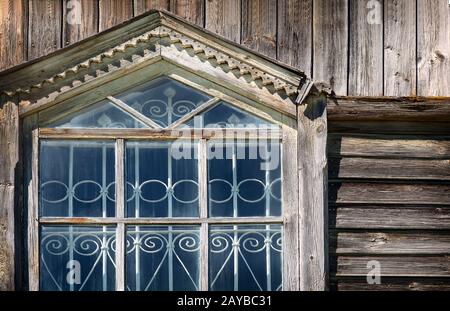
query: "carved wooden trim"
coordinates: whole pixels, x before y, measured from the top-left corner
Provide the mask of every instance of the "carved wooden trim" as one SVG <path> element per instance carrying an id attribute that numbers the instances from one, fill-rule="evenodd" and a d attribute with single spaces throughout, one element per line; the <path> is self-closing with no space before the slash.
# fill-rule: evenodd
<path id="1" fill-rule="evenodd" d="M 20 81 L 9 84 L 5 82 L 4 87 L 0 86 L 0 92 L 9 97 L 20 94 L 22 101 L 32 101 L 50 96 L 55 97 L 59 94 L 85 83 L 119 70 L 126 74 L 126 69 L 153 58 L 161 56 L 161 48 L 177 51 L 183 51 L 193 59 L 199 59 L 207 62 L 211 69 L 227 73 L 232 77 L 245 84 L 249 84 L 279 98 L 290 98 L 291 105 L 297 96 L 304 97 L 304 92 L 311 81 L 301 72 L 284 68 L 275 61 L 271 62 L 236 45 L 232 45 L 224 40 L 201 31 L 188 23 L 179 20 L 163 12 L 159 14 L 147 31 L 143 32 L 141 28 L 137 28 L 136 35 L 120 43 L 95 54 L 95 50 L 100 45 L 102 34 L 86 41 L 92 40 L 88 58 L 78 60 L 74 65 L 55 74 L 45 77 L 45 72 L 55 72 L 55 68 L 47 69 L 45 67 L 40 81 L 34 77 L 27 77 L 27 66 L 21 66 L 16 70 L 8 70 L 4 75 L 0 74 L 5 81 L 10 77 L 24 76 Z M 64 53 L 71 57 L 69 51 L 54 55 L 55 62 L 49 65 L 57 68 L 65 62 Z M 48 66 L 52 56 L 51 55 L 41 61 Z M 35 71 L 40 62 L 33 62 L 30 69 Z M 26 84 L 27 79 L 31 84 Z"/>

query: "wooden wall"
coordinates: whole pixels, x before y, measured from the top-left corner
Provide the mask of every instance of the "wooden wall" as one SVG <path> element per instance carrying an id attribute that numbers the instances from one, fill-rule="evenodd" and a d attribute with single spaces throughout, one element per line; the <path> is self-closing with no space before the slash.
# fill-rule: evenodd
<path id="1" fill-rule="evenodd" d="M 122 22 L 153 8 L 166 9 L 199 25 L 267 55 L 297 67 L 316 80 L 330 84 L 338 95 L 372 96 L 450 96 L 450 8 L 447 0 L 222 0 L 0 0 L 0 70 L 46 54 Z M 82 12 L 79 26 L 66 23 L 74 15 L 72 7 L 76 1 L 80 3 Z"/>
<path id="2" fill-rule="evenodd" d="M 447 0 L 235 0 L 122 0 L 81 0 L 83 12 L 80 25 L 69 25 L 66 21 L 70 11 L 67 7 L 69 0 L 0 0 L 0 70 L 49 53 L 154 8 L 167 9 L 199 25 L 267 55 L 299 68 L 314 79 L 331 85 L 337 96 L 450 96 L 450 7 Z M 330 104 L 328 150 L 329 161 L 330 251 L 331 279 L 332 289 L 400 289 L 404 290 L 433 289 L 450 289 L 450 113 L 440 107 L 450 107 L 449 100 L 424 106 L 419 103 L 386 102 L 355 99 L 352 105 L 346 107 L 347 99 Z M 381 263 L 382 284 L 374 286 L 366 283 L 367 263 L 372 259 Z M 367 23 L 368 13 L 373 14 L 380 4 L 381 24 Z M 385 111 L 375 119 L 357 115 L 378 110 Z M 395 111 L 396 104 L 407 109 Z M 376 20 L 377 16 L 370 15 L 369 19 Z"/>
<path id="3" fill-rule="evenodd" d="M 402 100 L 361 100 L 337 99 L 335 103 L 329 103 L 329 134 L 328 138 L 330 253 L 332 288 L 342 290 L 368 289 L 407 290 L 450 290 L 450 100 L 432 102 L 406 102 Z M 366 263 L 375 259 L 380 265 L 382 277 L 380 285 L 368 285 L 365 276 L 372 269 Z M 362 105 L 372 107 L 357 114 L 357 107 Z M 345 111 L 353 113 L 351 120 Z M 439 109 L 439 113 L 432 114 L 434 109 Z"/>

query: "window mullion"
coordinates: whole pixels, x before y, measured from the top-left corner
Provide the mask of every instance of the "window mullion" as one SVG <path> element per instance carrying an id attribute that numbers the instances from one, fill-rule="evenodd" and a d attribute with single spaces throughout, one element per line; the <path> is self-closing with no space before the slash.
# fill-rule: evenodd
<path id="1" fill-rule="evenodd" d="M 233 217 L 238 217 L 238 199 L 237 192 L 238 188 L 237 175 L 237 149 L 239 141 L 238 140 L 232 144 L 232 181 L 233 203 Z M 234 224 L 233 229 L 233 256 L 234 278 L 234 291 L 239 291 L 239 247 L 238 243 L 239 239 L 238 230 L 238 226 Z"/>
<path id="2" fill-rule="evenodd" d="M 116 180 L 116 217 L 122 220 L 125 216 L 125 176 L 124 167 L 125 147 L 123 139 L 117 139 L 116 142 L 115 158 L 116 162 L 116 170 L 115 174 Z M 117 224 L 116 241 L 116 290 L 121 291 L 125 291 L 125 272 L 126 232 L 125 223 L 122 222 Z"/>
<path id="3" fill-rule="evenodd" d="M 107 170 L 107 166 L 106 164 L 107 160 L 106 145 L 103 145 L 102 148 L 102 217 L 105 218 L 107 217 L 107 192 L 106 194 L 107 184 L 106 178 Z M 108 271 L 107 267 L 108 259 L 108 255 L 106 247 L 107 243 L 107 227 L 103 225 L 102 230 L 103 233 L 102 238 L 102 244 L 103 248 L 102 253 L 102 287 L 103 291 L 107 291 L 107 277 Z"/>
<path id="4" fill-rule="evenodd" d="M 68 212 L 69 217 L 73 217 L 73 211 L 74 189 L 74 184 L 73 186 L 74 180 L 73 176 L 74 164 L 74 144 L 72 141 L 69 148 L 69 173 L 68 182 L 69 186 L 68 187 L 69 191 Z M 74 241 L 73 226 L 69 226 L 69 245 L 72 247 L 69 247 L 69 262 L 72 263 L 74 256 Z M 74 291 L 74 283 L 70 281 L 69 287 L 70 291 Z"/>
<path id="5" fill-rule="evenodd" d="M 204 139 L 200 139 L 198 146 L 198 172 L 199 194 L 199 198 L 200 218 L 207 219 L 208 215 L 208 206 L 207 191 L 208 187 L 207 172 L 207 141 Z M 209 262 L 208 258 L 209 252 L 208 223 L 202 222 L 200 230 L 200 290 L 207 291 L 209 287 L 208 281 L 209 267 Z"/>
<path id="6" fill-rule="evenodd" d="M 172 158 L 171 148 L 170 144 L 167 152 L 168 170 L 167 178 L 168 204 L 168 218 L 173 218 L 173 179 Z M 167 255 L 168 261 L 168 271 L 169 287 L 169 291 L 173 291 L 174 276 L 173 273 L 174 253 L 173 228 L 170 224 L 168 230 L 168 257 Z M 169 124 L 171 123 L 172 105 L 172 97 L 168 97 L 168 120 Z"/>
<path id="7" fill-rule="evenodd" d="M 271 262 L 271 249 L 270 245 L 271 235 L 270 231 L 271 227 L 270 225 L 266 225 L 266 239 L 265 243 L 266 259 L 266 290 L 271 291 L 272 287 Z M 270 172 L 266 164 L 265 173 L 265 213 L 266 217 L 270 217 L 270 195 L 269 191 L 270 183 Z M 269 142 L 266 142 L 265 149 L 265 157 L 269 154 L 268 146 Z"/>
<path id="8" fill-rule="evenodd" d="M 29 275 L 29 291 L 39 291 L 40 259 L 40 251 L 39 247 L 40 243 L 39 228 L 38 216 L 39 218 L 39 179 L 39 137 L 38 130 L 36 129 L 32 131 L 32 159 L 31 170 L 32 178 L 29 189 L 28 198 L 28 224 L 29 228 L 28 243 L 28 253 Z"/>

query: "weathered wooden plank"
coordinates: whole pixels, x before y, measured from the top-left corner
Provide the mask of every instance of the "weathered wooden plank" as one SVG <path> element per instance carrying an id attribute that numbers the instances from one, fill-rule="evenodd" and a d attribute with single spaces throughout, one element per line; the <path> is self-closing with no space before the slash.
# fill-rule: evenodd
<path id="1" fill-rule="evenodd" d="M 351 136 L 335 134 L 330 134 L 328 137 L 328 149 L 329 155 L 336 156 L 353 156 L 368 157 L 415 158 L 425 158 L 448 159 L 450 152 L 450 142 L 449 138 L 411 136 L 379 135 L 367 135 Z"/>
<path id="2" fill-rule="evenodd" d="M 129 19 L 133 16 L 133 4 L 132 0 L 99 0 L 99 31 L 102 31 L 116 25 L 121 23 Z"/>
<path id="3" fill-rule="evenodd" d="M 450 230 L 450 208 L 443 206 L 415 206 L 411 207 L 397 206 L 382 206 L 378 205 L 358 206 L 340 206 L 334 207 L 330 207 L 330 228 L 349 229 L 421 229 Z"/>
<path id="4" fill-rule="evenodd" d="M 347 95 L 348 55 L 348 0 L 337 0 L 333 1 L 325 0 L 314 0 L 313 17 L 313 31 L 314 35 L 313 42 L 313 57 L 314 61 L 313 76 L 314 80 L 329 85 L 337 95 Z"/>
<path id="5" fill-rule="evenodd" d="M 60 48 L 61 47 L 62 29 L 62 2 L 58 0 L 29 0 L 29 16 L 28 39 L 28 59 L 30 60 L 50 53 Z"/>
<path id="6" fill-rule="evenodd" d="M 296 114 L 296 107 L 290 99 L 284 100 L 280 97 L 271 95 L 263 88 L 255 87 L 255 85 L 249 84 L 244 84 L 237 80 L 234 77 L 223 71 L 212 70 L 210 64 L 203 62 L 196 62 L 195 66 L 196 74 L 209 79 L 211 82 L 215 83 L 215 89 L 218 89 L 217 85 L 222 86 L 226 86 L 230 88 L 234 91 L 244 95 L 258 103 L 259 102 L 265 103 L 259 109 L 255 109 L 256 114 L 259 110 L 264 110 L 264 106 L 268 107 L 294 118 Z M 184 71 L 180 76 L 182 77 L 187 75 L 186 70 L 193 67 L 193 63 L 191 57 L 186 55 L 186 53 L 180 53 L 176 52 L 172 49 L 168 51 L 163 47 L 161 53 L 165 60 L 170 62 L 180 67 Z M 174 74 L 170 77 L 179 76 L 179 74 Z"/>
<path id="7" fill-rule="evenodd" d="M 418 121 L 448 122 L 450 119 L 450 98 L 434 99 L 436 98 L 372 98 L 345 97 L 341 98 L 333 98 L 329 100 L 327 108 L 329 120 L 334 121 L 338 120 L 361 121 L 390 121 L 394 120 L 409 121 Z"/>
<path id="8" fill-rule="evenodd" d="M 204 0 L 170 0 L 170 10 L 177 15 L 193 23 L 203 27 L 205 19 L 204 12 Z"/>
<path id="9" fill-rule="evenodd" d="M 85 217 L 41 217 L 38 221 L 42 224 L 51 224 L 55 225 L 70 224 L 83 224 L 112 225 L 120 223 L 127 225 L 199 225 L 203 223 L 219 225 L 217 224 L 237 225 L 256 224 L 254 223 L 263 224 L 282 224 L 284 218 L 272 216 L 266 217 L 260 216 L 262 217 L 243 217 L 239 218 L 227 217 L 199 218 L 192 217 L 182 218 L 129 218 L 131 217 L 123 218 L 117 218 L 109 217 L 105 218 Z"/>
<path id="10" fill-rule="evenodd" d="M 24 20 L 28 17 L 26 13 L 28 9 L 24 1 L 10 0 L 0 0 L 0 71 L 18 64 L 26 60 L 27 55 L 25 50 L 26 34 L 24 24 Z"/>
<path id="11" fill-rule="evenodd" d="M 283 215 L 284 220 L 283 233 L 283 246 L 284 250 L 283 257 L 283 291 L 298 291 L 300 288 L 300 272 L 299 259 L 300 255 L 299 230 L 300 213 L 299 208 L 299 187 L 298 182 L 299 178 L 298 163 L 298 152 L 297 145 L 298 139 L 296 130 L 287 126 L 283 126 L 282 163 L 283 186 L 282 193 L 284 214 Z"/>
<path id="12" fill-rule="evenodd" d="M 351 157 L 337 158 L 333 158 L 329 159 L 329 179 L 345 178 L 366 179 L 404 179 L 427 180 L 450 180 L 450 153 L 448 160 L 432 160 L 410 159 L 384 159 Z"/>
<path id="13" fill-rule="evenodd" d="M 12 102 L 5 102 L 0 110 L 0 204 L 0 290 L 15 290 L 15 204 L 16 190 L 15 183 L 17 164 L 19 160 L 19 119 L 17 105 Z"/>
<path id="14" fill-rule="evenodd" d="M 116 217 L 121 218 L 125 218 L 125 170 L 124 166 L 125 152 L 125 144 L 123 139 L 117 139 L 115 147 L 115 175 L 116 185 L 115 189 L 116 195 Z M 126 287 L 125 279 L 126 251 L 126 228 L 124 223 L 118 223 L 116 230 L 116 280 L 116 291 L 124 291 Z"/>
<path id="15" fill-rule="evenodd" d="M 203 139 L 198 142 L 198 179 L 199 189 L 198 193 L 199 201 L 199 216 L 204 219 L 208 218 L 208 173 L 207 160 L 208 156 L 207 145 L 207 141 Z M 202 223 L 200 229 L 200 289 L 203 291 L 207 291 L 209 287 L 209 236 L 209 225 L 206 223 Z"/>
<path id="16" fill-rule="evenodd" d="M 450 185 L 445 183 L 441 184 L 403 184 L 355 182 L 330 182 L 329 199 L 330 203 L 340 204 L 353 203 L 358 204 L 362 203 L 367 204 L 416 204 L 439 205 L 450 205 Z"/>
<path id="17" fill-rule="evenodd" d="M 284 0 L 278 2 L 278 25 L 277 34 L 278 36 L 277 59 L 301 70 L 308 76 L 311 76 L 312 70 L 312 20 L 313 0 Z"/>
<path id="18" fill-rule="evenodd" d="M 78 1 L 68 0 L 64 0 L 63 5 L 63 45 L 66 46 L 72 44 L 97 33 L 98 31 L 98 20 L 99 16 L 98 7 L 98 0 L 82 0 Z"/>
<path id="19" fill-rule="evenodd" d="M 41 138 L 72 139 L 93 139 L 110 138 L 114 139 L 118 138 L 127 139 L 147 139 L 162 140 L 167 139 L 171 140 L 178 139 L 198 139 L 203 138 L 208 139 L 213 138 L 227 138 L 254 139 L 258 138 L 263 139 L 273 139 L 282 138 L 280 130 L 267 130 L 261 131 L 257 129 L 237 129 L 233 130 L 229 129 L 205 129 L 201 130 L 195 129 L 109 129 L 102 130 L 98 129 L 74 129 L 52 128 L 42 128 L 38 130 Z"/>
<path id="20" fill-rule="evenodd" d="M 31 179 L 28 185 L 28 202 L 27 206 L 28 210 L 28 233 L 27 237 L 28 247 L 28 264 L 29 286 L 30 291 L 39 291 L 39 273 L 40 269 L 39 244 L 39 225 L 38 221 L 39 215 L 38 209 L 39 205 L 39 143 L 38 129 L 34 129 L 32 132 L 32 138 L 31 173 Z"/>
<path id="21" fill-rule="evenodd" d="M 18 160 L 18 135 L 19 131 L 18 126 L 19 121 L 17 113 L 18 111 L 16 103 L 9 102 L 0 102 L 0 150 L 2 151 L 0 154 L 0 184 L 7 186 L 14 186 L 15 176 L 15 166 Z M 1 97 L 0 101 L 2 101 Z"/>
<path id="22" fill-rule="evenodd" d="M 137 16 L 153 9 L 160 9 L 169 10 L 169 6 L 170 2 L 169 0 L 134 0 L 134 16 Z"/>
<path id="23" fill-rule="evenodd" d="M 263 54 L 276 59 L 277 35 L 277 2 L 273 0 L 242 0 L 242 33 L 241 44 L 242 44 Z"/>
<path id="24" fill-rule="evenodd" d="M 29 63 L 25 66 L 20 66 L 6 73 L 4 72 L 0 73 L 0 83 L 2 90 L 15 89 L 18 87 L 27 87 L 41 82 L 78 64 L 81 60 L 85 60 L 95 55 L 98 55 L 99 51 L 105 51 L 124 42 L 132 37 L 137 36 L 147 31 L 153 26 L 158 17 L 156 13 L 136 20 L 132 23 L 125 24 L 120 28 L 94 35 L 88 40 L 73 45 L 65 49 L 60 49 L 50 56 L 44 57 L 37 62 Z M 46 84 L 46 90 L 52 84 Z M 58 63 L 58 66 L 53 65 Z"/>
<path id="25" fill-rule="evenodd" d="M 360 278 L 348 278 L 343 277 L 339 278 L 333 278 L 332 285 L 333 289 L 344 291 L 450 291 L 450 278 L 398 278 L 400 277 L 382 278 L 381 284 L 368 284 L 366 277 Z"/>
<path id="26" fill-rule="evenodd" d="M 390 1 L 385 1 L 384 16 L 385 14 L 384 49 L 384 95 L 389 96 L 413 96 L 417 94 L 416 87 L 416 1 L 406 0 L 394 0 Z"/>
<path id="27" fill-rule="evenodd" d="M 429 135 L 442 136 L 450 134 L 450 122 L 419 122 L 397 121 L 350 121 L 352 122 L 344 121 L 331 121 L 329 124 L 329 133 L 338 134 L 364 134 L 371 135 L 375 134 L 382 135 Z"/>
<path id="28" fill-rule="evenodd" d="M 29 191 L 30 184 L 32 181 L 33 149 L 32 151 L 33 141 L 32 131 L 38 126 L 38 118 L 37 113 L 33 115 L 22 119 L 22 129 L 21 134 L 22 152 L 23 172 L 23 183 L 22 187 L 23 199 L 22 214 L 16 219 L 16 223 L 20 222 L 19 230 L 21 230 L 23 237 L 21 244 L 22 251 L 24 259 L 19 267 L 23 270 L 22 275 L 23 279 L 22 290 L 29 290 L 29 282 L 28 263 L 29 253 L 28 242 L 26 238 L 28 235 L 28 217 L 29 207 L 28 202 L 30 202 Z"/>
<path id="29" fill-rule="evenodd" d="M 0 233 L 0 241 L 1 245 L 0 250 L 0 290 L 5 291 L 11 291 L 15 289 L 15 261 L 14 234 L 14 210 L 13 212 L 15 191 L 14 186 L 8 186 L 4 184 L 0 184 L 0 226 L 2 229 Z"/>
<path id="30" fill-rule="evenodd" d="M 349 256 L 339 256 L 332 261 L 333 263 L 331 266 L 334 275 L 338 277 L 347 276 L 362 276 L 366 277 L 368 273 L 372 270 L 372 266 L 366 267 L 370 261 L 377 261 L 380 265 L 380 278 L 389 277 L 450 277 L 450 256 L 365 256 L 361 257 Z"/>
<path id="31" fill-rule="evenodd" d="M 349 82 L 348 80 L 349 95 L 364 96 L 383 96 L 383 1 L 371 1 L 349 0 L 350 18 L 350 36 L 349 40 L 350 44 L 349 51 Z M 339 50 L 334 53 L 341 53 Z"/>
<path id="32" fill-rule="evenodd" d="M 299 177 L 300 251 L 300 290 L 323 290 L 327 289 L 328 267 L 328 257 L 327 250 L 328 236 L 327 211 L 328 207 L 327 198 L 327 157 L 326 152 L 327 130 L 326 97 L 309 98 L 306 103 L 298 107 L 298 161 Z"/>
<path id="33" fill-rule="evenodd" d="M 116 229 L 116 259 L 115 257 L 116 263 L 116 291 L 125 291 L 126 286 L 125 275 L 126 275 L 125 268 L 126 261 L 125 257 L 126 247 L 126 228 L 124 223 L 118 223 Z"/>
<path id="34" fill-rule="evenodd" d="M 417 34 L 418 54 L 418 95 L 426 94 L 428 96 L 450 96 L 450 11 L 448 1 L 422 0 L 417 2 L 418 8 L 418 18 L 417 22 L 418 28 Z"/>
<path id="35" fill-rule="evenodd" d="M 382 232 L 332 232 L 330 234 L 331 252 L 338 254 L 357 254 L 361 255 L 366 254 L 404 255 L 408 254 L 415 255 L 425 255 L 429 254 L 440 255 L 446 255 L 450 254 L 450 235 L 447 231 L 441 232 L 392 232 L 388 231 Z"/>
<path id="36" fill-rule="evenodd" d="M 211 31 L 227 38 L 235 42 L 240 43 L 241 27 L 241 0 L 230 0 L 226 1 L 218 0 L 207 0 L 205 7 L 205 28 Z"/>

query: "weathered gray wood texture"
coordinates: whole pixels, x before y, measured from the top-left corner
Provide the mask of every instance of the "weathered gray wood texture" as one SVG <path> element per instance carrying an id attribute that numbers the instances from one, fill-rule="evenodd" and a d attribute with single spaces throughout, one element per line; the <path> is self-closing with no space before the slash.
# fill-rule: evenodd
<path id="1" fill-rule="evenodd" d="M 411 96 L 415 98 L 338 98 L 328 102 L 328 146 L 330 256 L 331 288 L 342 290 L 356 289 L 365 290 L 421 290 L 450 289 L 449 267 L 450 243 L 450 109 L 448 99 L 425 100 L 414 96 L 450 96 L 450 7 L 447 0 L 278 0 L 191 0 L 81 0 L 80 24 L 71 24 L 67 21 L 77 13 L 67 0 L 0 0 L 0 70 L 31 60 L 73 43 L 152 9 L 167 9 L 203 27 L 302 70 L 315 80 L 329 84 L 338 96 Z M 0 225 L 11 233 L 14 198 L 16 147 L 10 147 L 8 156 L 0 152 L 0 220 Z M 12 245 L 2 243 L 8 238 L 0 232 L 0 274 L 9 275 L 14 267 L 9 259 Z M 8 143 L 17 132 L 16 119 L 7 117 L 0 124 L 0 146 Z M 366 283 L 367 263 L 372 259 L 381 263 L 382 284 L 372 285 Z M 15 108 L 0 101 L 0 116 L 16 114 Z M 11 289 L 12 280 L 8 280 L 0 289 Z"/>
<path id="2" fill-rule="evenodd" d="M 449 100 L 414 101 L 403 99 L 373 99 L 339 98 L 328 104 L 329 125 L 328 146 L 330 252 L 331 288 L 341 290 L 448 290 L 450 286 L 450 261 L 450 130 L 447 126 L 450 119 Z M 367 284 L 366 277 L 368 272 L 367 263 L 373 260 L 379 261 L 381 270 L 381 284 Z"/>
<path id="3" fill-rule="evenodd" d="M 16 182 L 19 158 L 19 143 L 18 139 L 19 123 L 18 106 L 11 102 L 5 102 L 0 109 L 0 290 L 13 290 L 15 286 L 14 278 L 15 264 L 14 260 L 15 256 L 15 251 L 14 242 L 15 244 L 14 229 L 15 209 L 17 197 L 17 191 Z"/>
<path id="4" fill-rule="evenodd" d="M 314 79 L 331 85 L 337 95 L 374 96 L 450 96 L 449 72 L 450 68 L 450 8 L 447 0 L 267 0 L 83 0 L 76 1 L 44 0 L 0 0 L 0 71 L 7 68 L 49 53 L 61 47 L 66 46 L 152 9 L 166 9 L 196 24 L 279 60 L 299 68 Z"/>
<path id="5" fill-rule="evenodd" d="M 326 95 L 312 98 L 308 98 L 306 102 L 298 107 L 298 158 L 299 180 L 299 209 L 300 221 L 299 225 L 300 237 L 300 289 L 311 291 L 322 291 L 328 289 L 328 228 L 327 177 L 327 161 L 326 157 L 327 137 Z"/>

